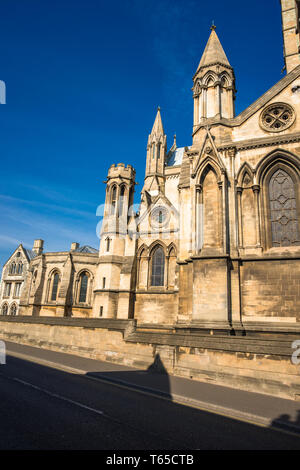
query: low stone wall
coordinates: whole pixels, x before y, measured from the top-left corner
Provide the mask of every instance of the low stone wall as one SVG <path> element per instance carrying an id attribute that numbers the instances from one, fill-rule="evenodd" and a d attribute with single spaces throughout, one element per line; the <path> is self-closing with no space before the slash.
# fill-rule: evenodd
<path id="1" fill-rule="evenodd" d="M 276 331 L 268 337 L 264 336 L 253 336 L 253 330 L 250 337 L 215 336 L 196 330 L 183 331 L 165 328 L 164 330 L 144 328 L 139 331 L 134 320 L 121 320 L 39 317 L 0 317 L 0 337 L 5 340 L 78 355 L 144 369 L 152 365 L 158 354 L 168 373 L 216 384 L 293 399 L 300 397 L 300 367 L 291 363 L 292 341 L 299 337 L 297 331 Z"/>

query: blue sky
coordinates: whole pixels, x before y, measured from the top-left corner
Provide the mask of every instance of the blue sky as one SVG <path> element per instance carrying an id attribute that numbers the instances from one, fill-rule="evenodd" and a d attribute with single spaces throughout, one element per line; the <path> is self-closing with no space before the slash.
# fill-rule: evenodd
<path id="1" fill-rule="evenodd" d="M 104 200 L 105 181 L 109 165 L 120 162 L 129 163 L 136 167 L 138 184 L 136 188 L 135 203 L 139 201 L 144 175 L 147 139 L 159 104 L 170 148 L 176 132 L 178 146 L 191 145 L 193 108 L 191 87 L 193 76 L 207 41 L 213 19 L 217 27 L 217 32 L 230 62 L 235 69 L 237 90 L 236 111 L 240 112 L 274 84 L 283 77 L 283 64 L 280 1 L 266 0 L 252 0 L 251 4 L 237 0 L 206 2 L 198 0 L 127 0 L 110 2 L 99 0 L 3 0 L 1 4 L 0 27 L 0 80 L 5 81 L 7 89 L 7 103 L 0 106 L 0 146 L 1 168 L 0 203 L 0 265 L 2 265 L 20 242 L 30 249 L 35 238 L 45 239 L 45 251 L 67 250 L 73 241 L 98 247 L 96 209 Z"/>

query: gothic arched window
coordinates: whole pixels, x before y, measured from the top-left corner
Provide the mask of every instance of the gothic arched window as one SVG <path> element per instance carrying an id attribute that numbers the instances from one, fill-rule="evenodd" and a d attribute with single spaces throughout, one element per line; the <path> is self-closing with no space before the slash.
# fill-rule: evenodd
<path id="1" fill-rule="evenodd" d="M 152 263 L 151 284 L 153 286 L 164 286 L 164 279 L 165 261 L 165 257 L 163 249 L 160 245 L 154 251 L 152 255 Z"/>
<path id="2" fill-rule="evenodd" d="M 10 274 L 15 274 L 16 272 L 16 266 L 15 262 L 13 262 L 10 267 Z"/>
<path id="3" fill-rule="evenodd" d="M 14 303 L 13 303 L 10 308 L 10 314 L 13 316 L 15 316 L 17 312 L 17 305 Z"/>
<path id="4" fill-rule="evenodd" d="M 300 245 L 299 226 L 297 207 L 297 202 L 296 193 L 297 189 L 291 176 L 287 172 L 282 169 L 278 169 L 271 177 L 269 183 L 269 188 L 270 220 L 271 225 L 272 245 L 275 247 Z"/>
<path id="5" fill-rule="evenodd" d="M 2 315 L 7 315 L 8 313 L 8 304 L 4 303 L 6 304 L 3 304 L 2 309 Z"/>
<path id="6" fill-rule="evenodd" d="M 111 196 L 111 214 L 115 214 L 116 203 L 117 197 L 117 186 L 114 185 L 112 189 Z"/>
<path id="7" fill-rule="evenodd" d="M 110 246 L 111 240 L 108 236 L 106 239 L 106 251 L 109 252 L 110 250 Z"/>
<path id="8" fill-rule="evenodd" d="M 58 288 L 59 280 L 59 274 L 56 272 L 53 277 L 52 291 L 51 295 L 51 299 L 52 301 L 56 301 L 57 297 Z"/>
<path id="9" fill-rule="evenodd" d="M 157 146 L 157 158 L 160 159 L 160 155 L 161 143 L 158 143 Z"/>
<path id="10" fill-rule="evenodd" d="M 82 272 L 80 276 L 80 285 L 79 298 L 79 302 L 81 303 L 85 303 L 87 298 L 88 277 L 88 274 L 85 272 Z"/>
<path id="11" fill-rule="evenodd" d="M 19 262 L 17 270 L 17 274 L 22 274 L 23 270 L 23 265 L 24 264 L 20 263 Z"/>
<path id="12" fill-rule="evenodd" d="M 119 207 L 119 214 L 122 215 L 123 213 L 124 202 L 125 196 L 125 188 L 124 184 L 121 188 L 120 192 Z"/>

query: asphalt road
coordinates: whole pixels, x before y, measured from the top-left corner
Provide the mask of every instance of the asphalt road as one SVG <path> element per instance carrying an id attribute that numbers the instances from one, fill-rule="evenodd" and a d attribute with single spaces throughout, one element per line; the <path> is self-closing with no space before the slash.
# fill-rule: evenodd
<path id="1" fill-rule="evenodd" d="M 154 450 L 237 449 L 300 449 L 300 438 L 294 435 L 262 427 L 181 405 L 100 382 L 84 376 L 69 373 L 14 357 L 8 356 L 6 365 L 0 365 L 0 449 L 69 449 L 84 450 L 88 449 L 119 450 Z"/>

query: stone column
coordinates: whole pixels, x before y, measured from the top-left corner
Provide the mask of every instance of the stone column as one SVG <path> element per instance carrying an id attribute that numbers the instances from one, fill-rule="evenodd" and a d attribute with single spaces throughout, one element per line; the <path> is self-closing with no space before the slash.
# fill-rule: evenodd
<path id="1" fill-rule="evenodd" d="M 243 241 L 242 222 L 242 205 L 241 201 L 243 189 L 242 187 L 237 187 L 236 189 L 237 193 L 238 203 L 238 244 L 239 248 L 242 248 L 243 246 Z"/>
<path id="2" fill-rule="evenodd" d="M 203 94 L 202 103 L 202 117 L 205 118 L 206 118 L 207 114 L 206 110 L 207 94 L 207 86 L 206 86 L 202 88 L 202 96 Z"/>
<path id="3" fill-rule="evenodd" d="M 218 80 L 215 84 L 216 90 L 216 110 L 215 110 L 218 117 L 220 118 L 222 117 L 221 112 L 221 90 L 220 86 L 221 84 Z"/>
<path id="4" fill-rule="evenodd" d="M 203 198 L 202 185 L 197 183 L 196 188 L 196 223 L 195 244 L 195 250 L 196 254 L 198 254 L 202 247 L 203 242 L 202 237 L 202 232 L 201 232 L 203 224 L 202 216 Z"/>
<path id="5" fill-rule="evenodd" d="M 222 177 L 222 181 L 218 181 L 219 193 L 219 213 L 218 217 L 219 221 L 219 240 L 220 244 L 219 245 L 221 249 L 225 252 L 226 250 L 225 244 L 224 229 L 224 217 L 225 213 L 224 196 L 224 174 Z"/>
<path id="6" fill-rule="evenodd" d="M 260 219 L 259 202 L 259 198 L 260 186 L 258 185 L 253 185 L 252 189 L 253 189 L 254 194 L 255 198 L 255 209 L 256 229 L 256 245 L 259 247 L 261 247 L 261 238 Z"/>

